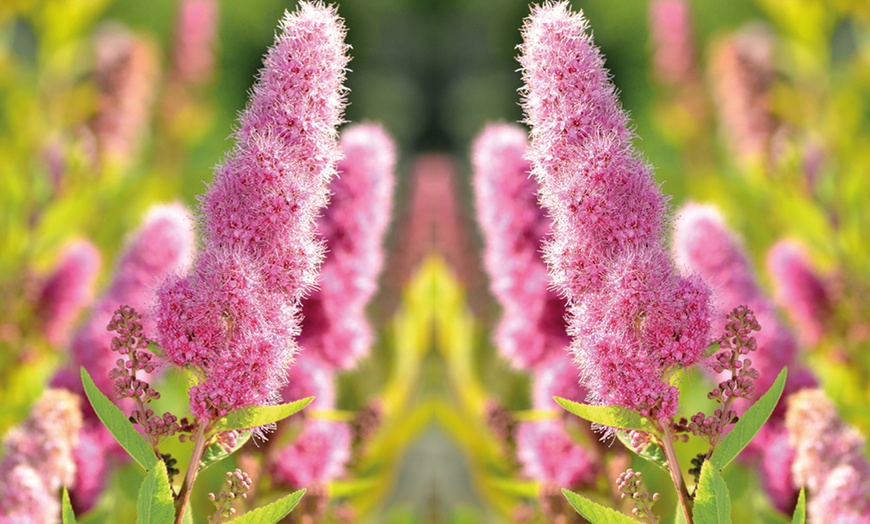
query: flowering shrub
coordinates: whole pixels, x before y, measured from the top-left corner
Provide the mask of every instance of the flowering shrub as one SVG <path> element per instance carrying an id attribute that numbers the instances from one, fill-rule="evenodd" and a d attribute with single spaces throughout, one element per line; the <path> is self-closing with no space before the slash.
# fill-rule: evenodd
<path id="1" fill-rule="evenodd" d="M 96 522 L 256 523 L 593 522 L 870 522 L 866 436 L 870 428 L 870 344 L 868 195 L 870 18 L 860 3 L 750 0 L 714 7 L 684 0 L 650 0 L 647 10 L 603 0 L 570 0 L 415 3 L 374 0 L 328 5 L 322 0 L 301 0 L 285 15 L 269 2 L 16 2 L 0 8 L 0 394 L 0 524 Z"/>

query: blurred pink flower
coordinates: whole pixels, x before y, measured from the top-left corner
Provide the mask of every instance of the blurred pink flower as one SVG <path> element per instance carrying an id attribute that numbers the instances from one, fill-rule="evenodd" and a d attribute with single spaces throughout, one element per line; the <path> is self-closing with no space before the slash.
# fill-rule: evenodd
<path id="1" fill-rule="evenodd" d="M 288 383 L 282 390 L 281 395 L 284 402 L 290 402 L 311 396 L 316 397 L 307 409 L 334 409 L 336 393 L 333 372 L 331 366 L 321 360 L 315 355 L 310 353 L 306 350 L 301 352 L 296 358 L 288 371 Z"/>
<path id="2" fill-rule="evenodd" d="M 676 412 L 677 390 L 668 383 L 668 372 L 678 366 L 690 366 L 698 360 L 710 341 L 708 291 L 698 279 L 680 277 L 663 247 L 668 205 L 648 167 L 632 147 L 628 116 L 620 106 L 601 54 L 588 34 L 588 23 L 582 16 L 571 12 L 566 1 L 534 7 L 524 26 L 520 60 L 525 81 L 523 104 L 532 139 L 528 157 L 540 185 L 541 202 L 553 218 L 552 238 L 544 248 L 553 285 L 569 299 L 571 348 L 580 367 L 581 383 L 589 389 L 591 400 L 599 403 L 623 406 L 653 417 L 669 418 Z"/>
<path id="3" fill-rule="evenodd" d="M 85 240 L 77 240 L 70 243 L 64 248 L 52 273 L 43 285 L 36 307 L 37 313 L 41 321 L 46 337 L 52 345 L 63 345 L 68 339 L 70 330 L 82 311 L 92 299 L 95 282 L 100 270 L 101 262 L 100 253 L 94 245 Z"/>
<path id="4" fill-rule="evenodd" d="M 179 5 L 175 31 L 175 37 L 172 53 L 172 72 L 174 80 L 182 84 L 195 84 L 200 83 L 209 77 L 213 71 L 214 53 L 218 26 L 219 8 L 216 0 L 182 0 Z"/>
<path id="5" fill-rule="evenodd" d="M 868 522 L 870 514 L 870 466 L 865 455 L 865 438 L 854 428 L 849 426 L 840 419 L 834 405 L 820 389 L 806 389 L 791 396 L 788 400 L 788 409 L 785 420 L 791 445 L 795 448 L 795 457 L 791 467 L 794 483 L 808 488 L 808 515 L 810 523 L 847 522 Z"/>
<path id="6" fill-rule="evenodd" d="M 774 285 L 774 297 L 778 305 L 788 313 L 801 338 L 803 345 L 810 347 L 818 343 L 824 329 L 824 324 L 830 312 L 831 305 L 824 283 L 811 266 L 808 255 L 801 245 L 793 241 L 780 240 L 767 253 L 767 268 Z"/>
<path id="7" fill-rule="evenodd" d="M 3 443 L 5 453 L 0 465 L 0 515 L 11 520 L 13 516 L 30 517 L 36 522 L 58 522 L 60 505 L 57 495 L 61 487 L 72 485 L 77 470 L 72 451 L 78 443 L 78 436 L 82 426 L 82 416 L 78 397 L 66 390 L 50 389 L 44 392 L 32 407 L 29 417 L 19 426 L 11 430 L 5 437 Z"/>
<path id="8" fill-rule="evenodd" d="M 520 126 L 505 124 L 490 124 L 476 139 L 472 149 L 472 160 L 474 167 L 474 185 L 478 218 L 485 240 L 484 261 L 490 280 L 490 287 L 502 308 L 502 317 L 496 331 L 496 343 L 500 353 L 517 368 L 527 369 L 552 355 L 563 353 L 570 342 L 566 332 L 565 301 L 548 288 L 547 270 L 541 255 L 542 244 L 549 234 L 550 222 L 537 201 L 537 182 L 530 177 L 530 163 L 524 158 L 527 148 L 526 132 Z"/>
<path id="9" fill-rule="evenodd" d="M 305 421 L 302 431 L 291 445 L 281 450 L 271 465 L 272 480 L 277 484 L 296 488 L 300 488 L 323 483 L 339 478 L 344 474 L 345 465 L 349 461 L 351 438 L 347 423 L 310 419 Z"/>
<path id="10" fill-rule="evenodd" d="M 650 28 L 654 53 L 653 62 L 655 72 L 660 79 L 669 85 L 675 86 L 696 80 L 695 61 L 695 50 L 692 32 L 692 23 L 689 2 L 685 0 L 653 0 L 650 4 Z"/>
<path id="11" fill-rule="evenodd" d="M 286 370 L 297 348 L 294 338 L 299 332 L 298 303 L 315 285 L 324 246 L 316 240 L 316 215 L 327 202 L 328 188 L 339 154 L 336 129 L 344 107 L 342 83 L 347 62 L 344 27 L 334 8 L 303 2 L 293 14 L 286 13 L 273 46 L 268 51 L 249 102 L 239 121 L 234 152 L 216 170 L 213 182 L 200 204 L 205 246 L 189 275 L 167 281 L 159 291 L 157 339 L 172 364 L 197 367 L 204 377 L 190 391 L 192 412 L 199 418 L 212 419 L 239 407 L 277 402 L 287 379 Z"/>
<path id="12" fill-rule="evenodd" d="M 94 77 L 98 91 L 98 108 L 89 127 L 96 141 L 97 154 L 100 161 L 125 165 L 130 164 L 139 149 L 149 123 L 159 73 L 156 51 L 152 43 L 119 24 L 107 24 L 98 31 L 95 38 L 95 55 Z"/>
<path id="13" fill-rule="evenodd" d="M 579 383 L 579 371 L 567 352 L 560 355 L 556 355 L 535 367 L 533 371 L 532 386 L 532 404 L 535 409 L 562 410 L 552 398 L 555 396 L 582 403 L 586 401 L 587 392 Z"/>
<path id="14" fill-rule="evenodd" d="M 318 222 L 319 232 L 328 250 L 322 269 L 319 289 L 302 302 L 303 323 L 299 343 L 307 352 L 313 352 L 332 365 L 344 369 L 350 368 L 369 351 L 373 336 L 366 317 L 365 307 L 377 289 L 377 280 L 383 265 L 383 241 L 390 217 L 396 158 L 395 145 L 381 126 L 374 124 L 356 124 L 344 129 L 341 136 L 341 146 L 344 156 L 338 165 L 338 175 L 330 184 L 331 202 Z"/>
<path id="15" fill-rule="evenodd" d="M 597 469 L 589 453 L 581 446 L 573 442 L 562 426 L 561 421 L 553 420 L 526 422 L 519 425 L 516 438 L 517 456 L 523 468 L 523 473 L 528 477 L 540 482 L 554 483 L 559 486 L 572 488 L 593 484 L 597 476 Z"/>

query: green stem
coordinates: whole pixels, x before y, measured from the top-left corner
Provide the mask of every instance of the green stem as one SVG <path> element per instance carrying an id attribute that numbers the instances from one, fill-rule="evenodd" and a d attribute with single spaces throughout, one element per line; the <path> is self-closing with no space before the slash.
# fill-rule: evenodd
<path id="1" fill-rule="evenodd" d="M 663 422 L 659 424 L 663 434 L 662 443 L 662 447 L 665 453 L 671 478 L 676 489 L 684 516 L 686 524 L 693 524 L 692 513 L 692 502 L 685 483 L 683 480 L 680 467 L 673 445 L 673 436 L 668 422 Z"/>
<path id="2" fill-rule="evenodd" d="M 205 430 L 207 425 L 207 421 L 202 421 L 197 429 L 194 448 L 187 471 L 176 502 L 175 524 L 181 524 L 183 519 L 184 512 L 189 499 L 192 488 L 199 470 L 199 466 L 205 447 Z"/>

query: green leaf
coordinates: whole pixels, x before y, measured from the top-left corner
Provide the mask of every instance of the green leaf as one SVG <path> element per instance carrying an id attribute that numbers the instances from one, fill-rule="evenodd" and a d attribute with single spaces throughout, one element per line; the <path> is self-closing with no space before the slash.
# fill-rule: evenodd
<path id="1" fill-rule="evenodd" d="M 805 524 L 806 518 L 806 501 L 805 488 L 802 487 L 799 493 L 799 497 L 794 512 L 792 520 L 792 524 Z"/>
<path id="2" fill-rule="evenodd" d="M 538 497 L 540 493 L 540 483 L 536 481 L 532 481 L 507 478 L 496 478 L 492 480 L 492 486 L 503 492 L 514 496 L 534 499 Z"/>
<path id="3" fill-rule="evenodd" d="M 64 486 L 62 494 L 62 524 L 76 524 L 76 518 L 70 500 L 68 490 Z"/>
<path id="4" fill-rule="evenodd" d="M 630 518 L 615 510 L 600 505 L 582 496 L 565 489 L 561 489 L 563 494 L 575 510 L 588 521 L 597 524 L 636 524 L 635 520 Z"/>
<path id="5" fill-rule="evenodd" d="M 632 447 L 630 435 L 624 431 L 618 431 L 616 434 L 618 439 L 625 445 L 625 447 L 632 451 L 642 458 L 656 465 L 666 472 L 669 472 L 666 458 L 661 447 L 654 443 L 650 443 L 638 452 Z"/>
<path id="6" fill-rule="evenodd" d="M 162 358 L 166 358 L 166 354 L 162 348 L 153 342 L 148 342 L 147 348 L 150 352 L 157 356 Z"/>
<path id="7" fill-rule="evenodd" d="M 242 447 L 251 437 L 252 433 L 249 431 L 245 431 L 236 438 L 236 445 L 229 451 L 224 448 L 220 443 L 214 443 L 208 446 L 205 451 L 198 467 L 198 471 L 202 471 L 227 457 Z"/>
<path id="8" fill-rule="evenodd" d="M 686 520 L 684 512 L 682 507 L 680 503 L 678 502 L 676 507 L 674 520 L 674 524 L 686 524 Z"/>
<path id="9" fill-rule="evenodd" d="M 309 397 L 286 404 L 267 406 L 249 406 L 232 411 L 218 421 L 212 429 L 215 433 L 233 430 L 249 429 L 270 424 L 284 419 L 300 411 L 312 401 L 315 397 Z"/>
<path id="10" fill-rule="evenodd" d="M 776 380 L 767 392 L 750 407 L 718 445 L 709 460 L 714 465 L 721 471 L 748 445 L 771 415 L 783 392 L 788 370 L 784 368 L 779 374 Z"/>
<path id="11" fill-rule="evenodd" d="M 623 407 L 613 406 L 603 406 L 584 404 L 579 403 L 559 397 L 554 397 L 554 400 L 565 409 L 571 413 L 585 420 L 602 425 L 619 429 L 634 430 L 649 432 L 654 431 L 654 427 L 643 417 L 635 412 Z"/>
<path id="12" fill-rule="evenodd" d="M 118 442 L 140 466 L 147 470 L 152 469 L 158 460 L 153 450 L 120 409 L 103 394 L 97 387 L 84 367 L 81 367 L 81 373 L 82 381 L 87 398 L 99 418 L 108 430 Z"/>
<path id="13" fill-rule="evenodd" d="M 702 467 L 697 493 L 694 500 L 693 519 L 696 523 L 713 524 L 731 524 L 731 506 L 730 497 L 727 486 L 718 469 L 709 461 L 705 461 Z"/>
<path id="14" fill-rule="evenodd" d="M 719 341 L 715 341 L 709 346 L 704 350 L 703 355 L 705 357 L 711 357 L 721 349 L 721 345 Z"/>
<path id="15" fill-rule="evenodd" d="M 173 496 L 170 487 L 166 467 L 163 461 L 158 461 L 145 478 L 140 486 L 137 503 L 137 524 L 161 524 L 173 522 L 175 512 Z"/>
<path id="16" fill-rule="evenodd" d="M 265 506 L 252 510 L 237 518 L 229 522 L 232 524 L 274 524 L 278 522 L 291 512 L 305 493 L 306 489 L 301 489 Z"/>

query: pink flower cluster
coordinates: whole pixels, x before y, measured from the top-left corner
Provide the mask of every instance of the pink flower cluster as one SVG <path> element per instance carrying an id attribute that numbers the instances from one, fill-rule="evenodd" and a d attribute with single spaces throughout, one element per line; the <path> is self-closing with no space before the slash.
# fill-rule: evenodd
<path id="1" fill-rule="evenodd" d="M 338 163 L 338 177 L 330 184 L 331 202 L 318 222 L 318 230 L 328 249 L 322 269 L 320 288 L 302 302 L 303 320 L 299 343 L 308 352 L 315 354 L 333 366 L 343 369 L 350 368 L 368 352 L 373 337 L 365 313 L 365 308 L 377 288 L 377 279 L 383 265 L 382 243 L 390 217 L 396 158 L 395 145 L 381 126 L 374 124 L 349 125 L 341 134 L 341 147 L 344 158 Z"/>
<path id="2" fill-rule="evenodd" d="M 847 425 L 839 417 L 834 405 L 820 389 L 806 389 L 791 396 L 788 400 L 788 409 L 785 420 L 790 442 L 796 452 L 791 468 L 795 485 L 808 487 L 808 516 L 811 523 L 828 523 L 851 524 L 870 523 L 870 466 L 865 455 L 865 440 L 858 430 Z"/>
<path id="3" fill-rule="evenodd" d="M 677 391 L 667 380 L 671 369 L 696 363 L 711 340 L 709 292 L 699 279 L 679 276 L 663 245 L 667 205 L 649 168 L 634 150 L 627 114 L 620 106 L 599 50 L 593 45 L 586 20 L 563 2 L 534 7 L 524 26 L 520 60 L 525 81 L 523 104 L 532 139 L 528 157 L 541 187 L 541 202 L 553 218 L 553 236 L 544 249 L 553 285 L 569 299 L 571 318 L 569 332 L 574 338 L 571 348 L 581 369 L 581 379 L 595 402 L 631 408 L 648 416 L 666 418 L 676 413 Z"/>
<path id="4" fill-rule="evenodd" d="M 27 523 L 42 524 L 60 521 L 60 506 L 57 494 L 62 486 L 71 486 L 75 480 L 76 465 L 73 459 L 73 450 L 78 444 L 78 435 L 83 423 L 78 396 L 64 390 L 50 389 L 45 391 L 32 407 L 30 416 L 24 423 L 11 431 L 4 439 L 5 454 L 0 465 L 0 523 Z"/>
<path id="5" fill-rule="evenodd" d="M 577 487 L 594 483 L 598 471 L 588 451 L 573 441 L 559 420 L 544 420 L 546 421 L 526 422 L 519 425 L 516 436 L 517 458 L 523 466 L 523 474 L 538 481 L 551 483 L 561 487 Z"/>
<path id="6" fill-rule="evenodd" d="M 550 222 L 537 202 L 537 183 L 530 176 L 530 163 L 524 158 L 527 148 L 526 133 L 520 126 L 505 124 L 494 124 L 486 127 L 474 143 L 472 151 L 475 197 L 479 221 L 485 240 L 484 260 L 490 279 L 490 288 L 504 311 L 496 332 L 496 343 L 503 356 L 519 369 L 527 369 L 549 357 L 563 353 L 570 342 L 565 325 L 565 301 L 548 288 L 546 267 L 540 255 L 541 246 L 549 234 Z"/>
<path id="7" fill-rule="evenodd" d="M 85 240 L 78 240 L 70 243 L 65 247 L 53 272 L 43 285 L 36 308 L 46 337 L 51 344 L 58 345 L 66 342 L 71 328 L 80 313 L 89 303 L 92 298 L 93 288 L 100 269 L 101 261 L 100 253 L 94 245 Z"/>
<path id="8" fill-rule="evenodd" d="M 158 294 L 156 338 L 173 365 L 195 368 L 202 378 L 190 391 L 192 411 L 198 417 L 208 421 L 240 407 L 276 402 L 287 379 L 286 370 L 297 348 L 294 338 L 299 332 L 298 303 L 315 284 L 324 246 L 316 240 L 316 216 L 327 201 L 327 191 L 339 154 L 336 126 L 340 123 L 344 105 L 342 84 L 347 60 L 343 25 L 333 9 L 302 1 L 296 12 L 286 14 L 273 46 L 268 51 L 248 105 L 241 116 L 234 151 L 216 171 L 213 182 L 200 204 L 205 245 L 189 275 L 165 282 Z"/>

